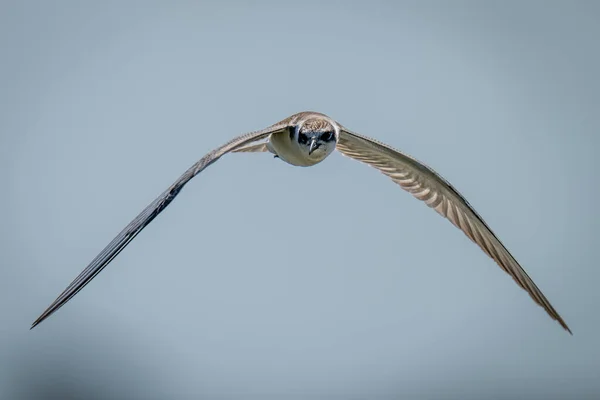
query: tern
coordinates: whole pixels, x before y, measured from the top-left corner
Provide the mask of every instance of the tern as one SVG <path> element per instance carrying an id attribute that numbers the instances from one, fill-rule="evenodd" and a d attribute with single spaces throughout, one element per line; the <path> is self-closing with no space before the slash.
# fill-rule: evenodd
<path id="1" fill-rule="evenodd" d="M 572 334 L 568 326 L 534 282 L 471 205 L 449 182 L 427 165 L 410 156 L 374 139 L 353 132 L 322 113 L 306 111 L 295 114 L 267 128 L 239 136 L 211 151 L 194 164 L 123 229 L 91 262 L 33 323 L 30 329 L 34 328 L 64 305 L 82 289 L 116 257 L 142 230 L 170 204 L 190 180 L 227 153 L 248 152 L 269 152 L 281 160 L 295 166 L 307 167 L 320 163 L 336 149 L 344 155 L 373 167 L 390 178 L 395 183 L 447 219 L 477 245 L 507 273 L 511 276 L 520 287 L 529 293 L 532 299 L 566 330 Z"/>

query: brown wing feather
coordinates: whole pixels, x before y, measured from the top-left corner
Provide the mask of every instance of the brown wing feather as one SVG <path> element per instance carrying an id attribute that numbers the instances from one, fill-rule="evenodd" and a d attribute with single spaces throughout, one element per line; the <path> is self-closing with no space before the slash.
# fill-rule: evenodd
<path id="1" fill-rule="evenodd" d="M 343 127 L 337 147 L 342 154 L 367 164 L 377 169 L 418 199 L 424 202 L 462 231 L 515 280 L 518 285 L 528 292 L 534 301 L 545 309 L 550 316 L 561 324 L 564 329 L 571 333 L 567 325 L 533 281 L 480 216 L 460 193 L 448 182 L 432 169 L 415 159 L 373 139 L 351 132 Z"/>

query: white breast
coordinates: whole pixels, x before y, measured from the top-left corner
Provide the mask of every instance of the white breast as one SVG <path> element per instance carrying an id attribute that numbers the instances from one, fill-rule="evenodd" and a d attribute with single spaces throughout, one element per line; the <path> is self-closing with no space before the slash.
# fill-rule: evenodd
<path id="1" fill-rule="evenodd" d="M 312 166 L 324 160 L 330 152 L 315 152 L 310 156 L 302 149 L 296 141 L 292 140 L 287 132 L 270 135 L 267 145 L 268 149 L 282 160 L 294 166 Z"/>

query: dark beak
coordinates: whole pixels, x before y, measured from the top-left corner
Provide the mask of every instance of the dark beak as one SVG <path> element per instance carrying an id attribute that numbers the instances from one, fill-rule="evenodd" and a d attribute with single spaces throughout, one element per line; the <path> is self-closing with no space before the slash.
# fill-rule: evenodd
<path id="1" fill-rule="evenodd" d="M 311 139 L 308 154 L 311 155 L 314 151 L 315 150 L 319 147 L 319 144 L 317 142 L 317 138 L 314 137 L 312 138 Z"/>

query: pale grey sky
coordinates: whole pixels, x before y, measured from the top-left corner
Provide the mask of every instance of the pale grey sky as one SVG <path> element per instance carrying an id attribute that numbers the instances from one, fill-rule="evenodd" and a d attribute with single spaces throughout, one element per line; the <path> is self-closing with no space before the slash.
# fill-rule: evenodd
<path id="1" fill-rule="evenodd" d="M 89 399 L 587 399 L 600 397 L 600 274 L 596 259 L 600 221 L 597 214 L 600 95 L 599 7 L 597 2 L 515 1 L 280 2 L 122 1 L 4 1 L 0 6 L 0 182 L 4 188 L 1 251 L 0 399 L 84 398 Z M 313 168 L 295 168 L 264 154 L 229 154 L 192 181 L 173 204 L 68 305 L 31 332 L 28 326 L 125 224 L 203 154 L 242 132 L 260 129 L 302 109 L 324 112 L 356 132 L 375 137 L 428 163 L 462 192 L 526 269 L 574 331 L 571 338 L 504 273 L 456 228 L 372 169 L 336 154 Z"/>

